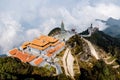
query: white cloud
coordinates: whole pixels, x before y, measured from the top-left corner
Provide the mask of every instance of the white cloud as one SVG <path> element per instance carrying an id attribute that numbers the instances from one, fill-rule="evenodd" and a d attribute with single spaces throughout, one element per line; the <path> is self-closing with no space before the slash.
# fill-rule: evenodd
<path id="1" fill-rule="evenodd" d="M 20 24 L 18 23 L 14 20 L 8 15 L 4 15 L 0 16 L 0 21 L 2 25 L 0 27 L 0 33 L 1 31 L 0 36 L 0 47 L 3 49 L 3 53 L 4 52 L 8 50 L 12 47 L 13 47 L 19 43 L 20 42 L 22 41 L 20 40 L 19 39 L 19 34 L 18 34 L 21 30 L 22 29 Z"/>
<path id="2" fill-rule="evenodd" d="M 39 36 L 40 33 L 46 34 L 55 27 L 61 26 L 60 25 L 62 20 L 63 21 L 64 21 L 66 30 L 67 29 L 76 28 L 78 32 L 80 32 L 84 30 L 88 27 L 89 27 L 92 22 L 95 26 L 99 26 L 100 30 L 102 30 L 107 27 L 105 24 L 98 22 L 95 21 L 95 19 L 101 19 L 106 20 L 110 17 L 112 17 L 118 19 L 120 18 L 120 14 L 119 16 L 120 11 L 120 7 L 115 0 L 105 0 L 100 1 L 92 0 L 79 0 L 81 1 L 75 0 L 52 0 L 54 1 L 48 0 L 23 0 L 25 1 L 17 0 L 9 0 L 11 1 L 5 0 L 1 0 L 0 5 L 0 48 L 3 48 L 0 50 L 6 51 L 14 47 L 19 45 L 24 41 L 33 39 L 35 37 Z M 107 4 L 108 2 L 109 1 L 109 4 Z"/>
<path id="3" fill-rule="evenodd" d="M 98 12 L 102 14 L 107 17 L 112 17 L 116 19 L 120 19 L 120 14 L 119 16 L 120 10 L 120 6 L 119 6 L 112 4 L 104 5 L 106 4 L 102 4 L 98 5 L 96 9 L 97 11 Z"/>
<path id="4" fill-rule="evenodd" d="M 25 36 L 26 39 L 24 39 L 29 41 L 40 36 L 41 34 L 39 29 L 30 29 L 26 31 Z"/>

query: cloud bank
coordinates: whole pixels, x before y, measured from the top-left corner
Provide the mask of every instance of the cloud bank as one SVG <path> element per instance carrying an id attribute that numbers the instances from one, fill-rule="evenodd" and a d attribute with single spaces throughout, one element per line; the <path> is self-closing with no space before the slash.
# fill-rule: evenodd
<path id="1" fill-rule="evenodd" d="M 100 29 L 101 30 L 105 29 L 107 27 L 105 24 L 98 22 L 95 21 L 95 19 L 101 19 L 106 20 L 110 17 L 112 17 L 116 19 L 119 19 L 120 17 L 119 12 L 120 14 L 120 5 L 118 0 L 103 0 L 99 1 L 95 0 L 51 0 L 23 0 L 25 1 L 19 0 L 0 0 L 0 52 L 2 53 L 6 53 L 8 50 L 14 48 L 12 47 L 17 47 L 23 42 L 27 40 L 31 40 L 36 37 L 40 35 L 42 32 L 42 34 L 46 34 L 51 30 L 56 27 L 60 26 L 62 20 L 63 21 L 64 21 L 66 30 L 67 29 L 74 28 L 76 28 L 78 32 L 80 32 L 84 30 L 88 27 L 89 27 L 92 22 L 94 24 L 94 26 L 98 26 Z"/>

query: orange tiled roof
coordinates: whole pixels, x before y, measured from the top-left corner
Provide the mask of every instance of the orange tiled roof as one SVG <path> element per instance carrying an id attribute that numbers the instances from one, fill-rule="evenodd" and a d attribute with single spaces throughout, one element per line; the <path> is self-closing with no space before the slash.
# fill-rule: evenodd
<path id="1" fill-rule="evenodd" d="M 61 42 L 60 44 L 55 47 L 56 52 L 57 51 L 64 46 L 64 42 Z"/>
<path id="2" fill-rule="evenodd" d="M 59 40 L 53 37 L 43 35 L 38 38 L 38 39 L 42 40 L 40 39 L 45 40 L 49 42 L 55 42 Z"/>
<path id="3" fill-rule="evenodd" d="M 52 44 L 51 45 L 51 46 L 55 46 L 61 42 L 59 41 L 56 42 Z"/>
<path id="4" fill-rule="evenodd" d="M 41 35 L 38 39 L 44 39 L 46 36 L 45 35 Z"/>
<path id="5" fill-rule="evenodd" d="M 45 50 L 43 48 L 35 45 L 30 44 L 29 47 L 34 48 L 40 50 Z"/>
<path id="6" fill-rule="evenodd" d="M 43 48 L 32 44 L 30 44 L 29 47 L 38 49 L 39 50 L 43 50 Z"/>
<path id="7" fill-rule="evenodd" d="M 48 45 L 44 47 L 41 47 L 34 45 L 30 44 L 29 46 L 36 49 L 40 50 L 44 50 L 50 46 Z"/>
<path id="8" fill-rule="evenodd" d="M 47 40 L 50 42 L 55 42 L 59 40 L 53 37 L 49 37 L 48 35 Z"/>
<path id="9" fill-rule="evenodd" d="M 36 58 L 36 56 L 32 55 L 27 59 L 27 62 L 29 62 Z"/>
<path id="10" fill-rule="evenodd" d="M 24 42 L 21 47 L 22 47 L 22 49 L 28 48 L 26 47 L 31 43 L 29 42 Z"/>
<path id="11" fill-rule="evenodd" d="M 55 51 L 56 53 L 56 50 L 55 49 L 51 49 L 47 51 L 47 55 L 48 57 L 52 56 Z"/>
<path id="12" fill-rule="evenodd" d="M 29 54 L 25 53 L 23 53 L 20 51 L 18 51 L 15 56 L 16 57 L 20 59 L 21 61 L 26 62 L 27 57 L 29 57 Z"/>
<path id="13" fill-rule="evenodd" d="M 30 44 L 30 42 L 24 42 L 23 45 L 26 46 Z"/>
<path id="14" fill-rule="evenodd" d="M 24 53 L 20 51 L 16 48 L 13 49 L 8 52 L 14 57 L 18 58 L 22 61 L 25 62 L 29 62 L 34 59 L 35 59 L 36 56 L 28 54 L 29 53 Z"/>
<path id="15" fill-rule="evenodd" d="M 48 41 L 44 40 L 40 39 L 42 40 L 35 39 L 30 43 L 40 46 L 44 46 L 49 43 Z"/>
<path id="16" fill-rule="evenodd" d="M 53 55 L 51 53 L 47 53 L 47 56 L 50 57 Z"/>
<path id="17" fill-rule="evenodd" d="M 51 49 L 47 51 L 47 53 L 51 53 L 55 52 L 55 49 Z"/>
<path id="18" fill-rule="evenodd" d="M 43 58 L 39 58 L 35 61 L 33 62 L 37 65 L 39 65 L 43 60 Z"/>
<path id="19" fill-rule="evenodd" d="M 21 45 L 22 49 L 24 49 L 28 47 L 23 45 L 22 46 Z"/>
<path id="20" fill-rule="evenodd" d="M 44 50 L 50 46 L 51 44 L 49 42 L 49 44 L 43 47 L 38 46 L 33 44 L 30 44 L 29 47 L 35 48 L 39 50 Z"/>
<path id="21" fill-rule="evenodd" d="M 48 50 L 46 55 L 49 57 L 51 57 L 53 54 L 55 52 L 62 48 L 64 46 L 64 42 L 62 42 L 53 49 Z"/>
<path id="22" fill-rule="evenodd" d="M 15 55 L 18 50 L 19 49 L 15 48 L 11 50 L 8 52 L 12 55 Z"/>
<path id="23" fill-rule="evenodd" d="M 58 44 L 59 44 L 59 43 L 58 39 L 51 37 L 43 35 L 41 36 L 37 39 L 35 39 L 31 42 L 26 42 L 22 44 L 24 45 L 20 46 L 24 49 L 28 47 L 26 46 L 29 46 L 33 48 L 39 49 L 40 50 L 44 50 L 50 46 L 54 46 Z"/>

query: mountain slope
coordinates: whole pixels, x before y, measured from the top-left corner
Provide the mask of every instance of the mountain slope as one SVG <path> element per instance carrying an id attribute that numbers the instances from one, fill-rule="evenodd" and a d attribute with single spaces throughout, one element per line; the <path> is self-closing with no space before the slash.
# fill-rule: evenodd
<path id="1" fill-rule="evenodd" d="M 97 31 L 93 33 L 90 37 L 86 37 L 87 41 L 88 40 L 95 45 L 100 47 L 101 48 L 107 53 L 111 53 L 112 55 L 117 57 L 118 63 L 120 60 L 120 53 L 119 55 L 120 49 L 120 40 L 116 38 L 114 38 L 108 35 L 101 31 Z"/>
<path id="2" fill-rule="evenodd" d="M 100 55 L 102 55 L 105 53 L 97 51 L 96 52 L 95 46 L 93 46 L 93 44 L 97 46 L 99 48 L 97 49 L 102 49 L 104 52 L 104 48 L 108 48 L 107 46 L 113 45 L 117 47 L 120 46 L 115 43 L 114 42 L 114 41 L 115 39 L 109 36 L 104 34 L 103 32 L 99 31 L 91 35 L 91 37 L 85 38 L 79 37 L 81 36 L 77 35 L 72 36 L 66 43 L 68 48 L 69 46 L 70 48 L 73 56 L 76 57 L 79 65 L 81 75 L 75 74 L 79 76 L 74 76 L 76 77 L 80 76 L 79 77 L 78 79 L 83 80 L 101 80 L 106 79 L 104 80 L 108 80 L 112 79 L 111 80 L 117 79 L 119 80 L 120 78 L 119 79 L 120 74 L 116 73 L 120 71 L 119 68 L 113 68 L 118 66 L 118 64 L 116 64 L 115 59 L 110 58 L 112 57 L 114 56 L 112 56 L 108 58 L 108 55 L 106 58 L 106 59 L 105 61 L 103 57 L 102 59 Z M 94 49 L 95 49 L 95 53 L 97 52 L 101 53 L 97 55 L 101 58 L 98 60 L 94 56 L 96 55 L 92 55 L 91 49 L 89 45 L 86 41 L 87 40 L 91 41 L 89 42 Z M 102 42 L 107 42 L 105 47 Z M 106 54 L 108 52 L 106 51 L 105 56 L 104 54 L 104 58 L 107 55 L 109 54 Z M 109 43 L 113 42 L 112 44 Z M 113 60 L 108 60 L 111 59 Z M 101 42 L 100 40 L 101 38 Z M 113 66 L 114 65 L 116 66 Z"/>
<path id="3" fill-rule="evenodd" d="M 31 66 L 30 64 L 21 62 L 19 59 L 15 58 L 7 57 L 3 57 L 5 58 L 0 58 L 0 80 L 49 80 L 47 79 L 52 80 L 54 80 L 59 79 L 57 80 L 65 79 L 69 79 L 68 77 L 63 74 L 61 74 L 57 76 L 53 76 L 52 73 L 56 71 L 55 70 L 49 67 L 50 68 L 44 67 L 42 67 L 38 68 L 40 67 Z"/>

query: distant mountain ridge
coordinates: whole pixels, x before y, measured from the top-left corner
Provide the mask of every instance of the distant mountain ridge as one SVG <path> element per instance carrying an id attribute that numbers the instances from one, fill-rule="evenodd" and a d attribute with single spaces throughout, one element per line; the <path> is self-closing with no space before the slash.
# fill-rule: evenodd
<path id="1" fill-rule="evenodd" d="M 109 28 L 107 28 L 104 30 L 102 31 L 105 32 L 105 33 L 117 38 L 120 38 L 120 19 L 115 19 L 111 17 L 106 21 L 98 19 L 95 20 L 97 21 L 101 21 L 101 22 L 106 24 L 108 27 Z"/>

